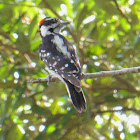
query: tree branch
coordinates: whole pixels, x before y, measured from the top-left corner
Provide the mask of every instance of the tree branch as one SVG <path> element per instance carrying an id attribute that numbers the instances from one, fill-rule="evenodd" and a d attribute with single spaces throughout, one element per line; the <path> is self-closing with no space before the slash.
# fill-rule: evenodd
<path id="1" fill-rule="evenodd" d="M 117 0 L 113 0 L 116 6 L 116 7 L 120 13 L 121 15 L 121 16 L 125 18 L 130 25 L 131 23 L 131 19 L 126 16 L 122 11 L 119 6 L 117 2 Z"/>
<path id="2" fill-rule="evenodd" d="M 92 73 L 88 73 L 82 74 L 82 79 L 91 79 L 95 78 L 108 77 L 116 77 L 122 75 L 134 73 L 139 73 L 140 71 L 140 66 L 138 67 L 124 68 L 120 70 L 104 71 Z M 48 81 L 48 78 L 44 78 L 32 79 L 27 82 L 31 83 L 42 83 L 53 82 L 60 81 L 56 78 L 52 77 L 50 77 Z"/>

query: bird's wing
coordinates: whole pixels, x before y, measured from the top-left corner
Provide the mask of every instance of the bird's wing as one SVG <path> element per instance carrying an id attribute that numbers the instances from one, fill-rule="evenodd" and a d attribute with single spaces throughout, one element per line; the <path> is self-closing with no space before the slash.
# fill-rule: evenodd
<path id="1" fill-rule="evenodd" d="M 67 80 L 74 85 L 78 87 L 80 87 L 81 82 L 80 81 L 79 74 L 81 74 L 81 70 L 79 66 L 77 65 L 75 57 L 76 57 L 75 54 L 69 54 L 74 57 L 73 58 L 65 56 L 62 52 L 59 52 L 54 46 L 54 49 L 44 49 L 47 48 L 43 45 L 45 44 L 41 44 L 39 47 L 39 55 L 41 60 L 46 64 L 47 68 L 49 68 L 49 70 L 63 78 Z"/>

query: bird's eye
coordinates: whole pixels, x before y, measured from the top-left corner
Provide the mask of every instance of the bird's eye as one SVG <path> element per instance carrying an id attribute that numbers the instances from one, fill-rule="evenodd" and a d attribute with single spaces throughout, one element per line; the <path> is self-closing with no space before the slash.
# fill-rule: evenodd
<path id="1" fill-rule="evenodd" d="M 52 32 L 53 32 L 53 28 L 50 28 L 49 31 Z"/>
<path id="2" fill-rule="evenodd" d="M 59 20 L 60 19 L 55 19 L 55 22 L 58 22 Z"/>

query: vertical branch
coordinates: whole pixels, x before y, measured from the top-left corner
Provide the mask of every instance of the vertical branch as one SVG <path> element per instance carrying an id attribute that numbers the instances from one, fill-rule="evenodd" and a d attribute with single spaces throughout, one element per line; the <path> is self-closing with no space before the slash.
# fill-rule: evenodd
<path id="1" fill-rule="evenodd" d="M 117 0 L 113 0 L 116 6 L 116 7 L 120 13 L 121 15 L 121 16 L 125 18 L 130 25 L 131 23 L 131 19 L 126 16 L 122 11 L 119 6 L 117 2 Z"/>

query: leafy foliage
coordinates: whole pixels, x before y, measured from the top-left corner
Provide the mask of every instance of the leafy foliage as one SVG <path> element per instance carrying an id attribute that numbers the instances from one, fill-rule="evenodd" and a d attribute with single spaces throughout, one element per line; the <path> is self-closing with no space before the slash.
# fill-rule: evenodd
<path id="1" fill-rule="evenodd" d="M 47 83 L 39 84 L 31 84 L 26 81 L 32 78 L 46 77 L 47 73 L 44 69 L 44 64 L 38 59 L 38 47 L 41 41 L 38 29 L 38 22 L 45 16 L 53 16 L 58 17 L 64 20 L 69 20 L 73 23 L 61 32 L 70 40 L 73 45 L 76 45 L 83 71 L 90 73 L 106 70 L 111 70 L 139 66 L 140 62 L 139 45 L 140 47 L 140 28 L 139 24 L 140 20 L 139 12 L 140 2 L 132 0 L 127 1 L 123 0 L 67 0 L 64 1 L 60 0 L 55 1 L 49 0 L 32 0 L 28 1 L 24 0 L 16 0 L 12 1 L 2 0 L 0 4 L 0 80 L 0 139 L 5 140 L 42 140 L 47 139 L 86 140 L 111 140 L 109 139 L 117 140 L 121 139 L 134 140 L 140 139 L 139 129 L 140 129 L 139 121 L 140 109 L 140 74 L 133 74 L 117 77 L 108 77 L 96 79 L 89 79 L 82 81 L 83 89 L 87 99 L 88 107 L 86 113 L 80 114 L 74 109 L 68 97 L 64 84 L 60 83 L 50 83 L 49 87 Z"/>

